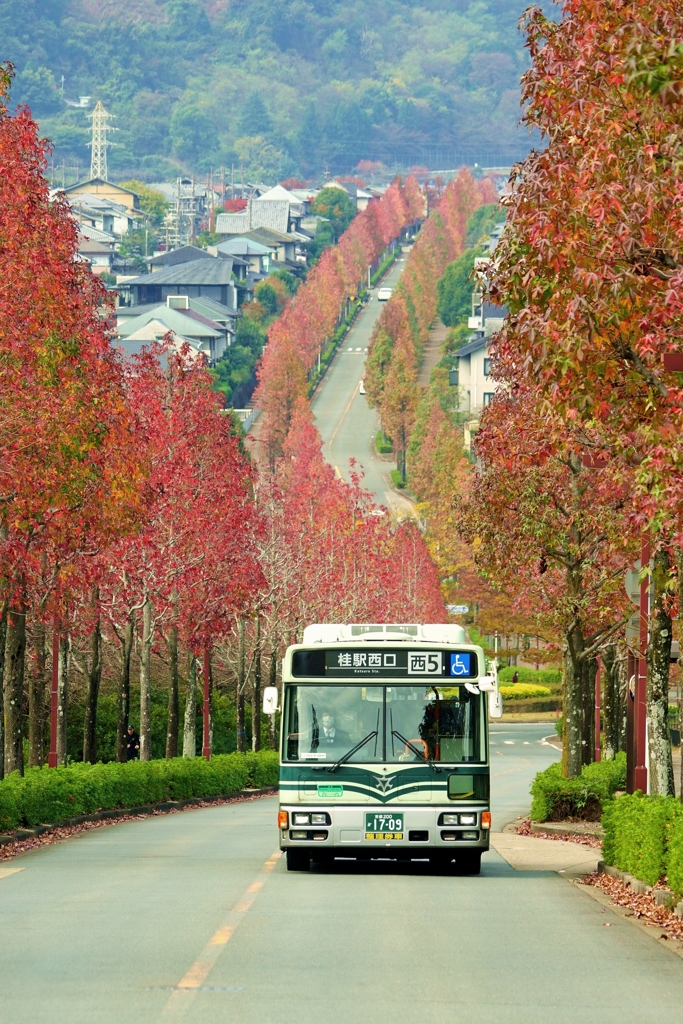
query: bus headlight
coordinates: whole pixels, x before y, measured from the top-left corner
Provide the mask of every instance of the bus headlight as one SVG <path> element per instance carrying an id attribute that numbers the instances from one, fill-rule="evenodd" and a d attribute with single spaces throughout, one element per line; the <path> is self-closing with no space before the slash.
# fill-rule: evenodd
<path id="1" fill-rule="evenodd" d="M 462 825 L 476 825 L 477 821 L 476 814 L 460 814 L 459 819 L 459 823 Z"/>
<path id="2" fill-rule="evenodd" d="M 328 825 L 331 823 L 331 819 L 327 813 L 322 812 L 320 813 L 311 813 L 311 824 L 316 825 Z"/>
<path id="3" fill-rule="evenodd" d="M 311 822 L 311 815 L 307 813 L 301 813 L 293 812 L 293 825 L 309 825 Z"/>
<path id="4" fill-rule="evenodd" d="M 452 826 L 458 825 L 458 814 L 448 814 L 446 813 L 441 816 L 440 823 L 441 825 L 445 825 Z"/>

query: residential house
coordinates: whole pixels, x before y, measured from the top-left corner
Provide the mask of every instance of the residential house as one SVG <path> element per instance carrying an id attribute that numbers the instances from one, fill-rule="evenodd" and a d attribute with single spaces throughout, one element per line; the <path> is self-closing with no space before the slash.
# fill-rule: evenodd
<path id="1" fill-rule="evenodd" d="M 80 195 L 93 195 L 136 211 L 140 210 L 139 195 L 131 190 L 101 178 L 93 178 L 64 188 L 58 191 L 63 192 L 73 204 L 73 197 Z"/>
<path id="2" fill-rule="evenodd" d="M 208 297 L 168 296 L 165 303 L 152 303 L 139 306 L 119 306 L 116 310 L 118 327 L 123 327 L 137 317 L 149 314 L 160 315 L 160 306 L 164 306 L 182 311 L 189 310 L 201 314 L 224 332 L 226 336 L 226 344 L 228 348 L 235 342 L 238 319 L 243 315 L 233 307 L 228 307 Z"/>
<path id="3" fill-rule="evenodd" d="M 339 188 L 346 192 L 353 200 L 359 213 L 364 211 L 373 197 L 373 193 L 360 187 L 356 182 L 346 181 L 340 181 L 332 179 L 325 182 L 324 188 Z"/>
<path id="4" fill-rule="evenodd" d="M 73 216 L 80 228 L 94 228 L 104 233 L 113 235 L 119 241 L 128 232 L 136 229 L 144 220 L 144 214 L 136 209 L 114 201 L 106 197 L 86 192 L 79 192 L 68 196 Z M 56 196 L 60 190 L 53 190 L 52 197 Z"/>
<path id="5" fill-rule="evenodd" d="M 208 251 L 218 257 L 227 257 L 245 262 L 248 266 L 247 274 L 258 278 L 267 276 L 271 269 L 272 247 L 249 237 L 238 236 L 209 247 Z"/>
<path id="6" fill-rule="evenodd" d="M 165 252 L 157 253 L 148 259 L 147 263 L 150 273 L 157 272 L 166 268 L 201 259 L 211 258 L 211 254 L 205 249 L 192 245 L 185 245 L 176 249 Z"/>
<path id="7" fill-rule="evenodd" d="M 114 272 L 116 267 L 116 253 L 114 247 L 114 242 L 103 241 L 96 239 L 90 239 L 79 233 L 78 253 L 81 261 L 89 263 L 93 273 L 98 276 L 106 273 L 110 274 Z"/>
<path id="8" fill-rule="evenodd" d="M 190 296 L 167 296 L 166 302 L 139 308 L 137 316 L 121 315 L 121 310 L 117 310 L 118 346 L 129 354 L 140 350 L 143 345 L 163 338 L 171 332 L 181 345 L 185 340 L 196 352 L 205 356 L 211 366 L 222 357 L 230 343 L 226 326 L 212 319 L 192 306 Z M 132 313 L 137 307 L 130 307 Z"/>
<path id="9" fill-rule="evenodd" d="M 163 302 L 170 296 L 206 297 L 214 300 L 229 308 L 237 308 L 237 298 L 235 284 L 232 277 L 233 261 L 231 257 L 221 258 L 209 256 L 205 259 L 194 259 L 176 266 L 171 266 L 121 282 L 120 287 L 121 304 L 130 306 Z"/>
<path id="10" fill-rule="evenodd" d="M 246 209 L 238 213 L 220 213 L 216 216 L 215 225 L 215 231 L 222 236 L 222 240 L 226 240 L 231 237 L 241 236 L 255 228 L 269 228 L 284 234 L 289 233 L 292 220 L 290 213 L 290 203 L 286 201 L 255 199 L 249 201 Z M 294 223 L 298 222 L 295 217 Z"/>

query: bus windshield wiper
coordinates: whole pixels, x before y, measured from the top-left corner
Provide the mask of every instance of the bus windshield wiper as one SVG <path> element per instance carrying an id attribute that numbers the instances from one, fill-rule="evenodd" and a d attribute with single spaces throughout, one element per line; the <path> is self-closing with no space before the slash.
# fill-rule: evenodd
<path id="1" fill-rule="evenodd" d="M 368 743 L 372 738 L 376 738 L 378 735 L 378 730 L 373 730 L 363 739 L 344 755 L 333 765 L 327 768 L 328 773 L 333 773 L 343 764 L 356 752 Z"/>
<path id="2" fill-rule="evenodd" d="M 398 731 L 392 728 L 392 736 L 396 737 L 401 742 L 421 759 L 424 759 L 434 773 L 441 773 L 442 769 L 436 765 L 434 761 L 430 757 L 426 755 L 416 747 Z"/>

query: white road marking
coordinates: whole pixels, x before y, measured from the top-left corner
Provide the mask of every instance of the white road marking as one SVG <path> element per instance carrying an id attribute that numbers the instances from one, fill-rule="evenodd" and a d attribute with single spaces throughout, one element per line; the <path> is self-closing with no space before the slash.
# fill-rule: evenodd
<path id="1" fill-rule="evenodd" d="M 504 744 L 509 745 L 514 745 L 514 741 L 506 740 L 505 739 Z"/>
<path id="2" fill-rule="evenodd" d="M 356 352 L 360 352 L 362 351 L 361 347 L 357 347 L 356 350 Z"/>
<path id="3" fill-rule="evenodd" d="M 24 870 L 24 867 L 2 867 L 0 870 L 0 879 L 4 878 Z"/>
<path id="4" fill-rule="evenodd" d="M 347 350 L 348 352 L 352 352 L 353 350 L 352 346 L 351 348 L 350 346 Z"/>

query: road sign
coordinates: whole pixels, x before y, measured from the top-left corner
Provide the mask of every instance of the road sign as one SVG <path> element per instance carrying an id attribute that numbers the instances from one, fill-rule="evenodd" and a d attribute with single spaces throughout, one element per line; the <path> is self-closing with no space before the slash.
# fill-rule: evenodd
<path id="1" fill-rule="evenodd" d="M 451 614 L 458 615 L 462 615 L 467 614 L 469 610 L 469 606 L 465 605 L 448 605 L 447 609 Z"/>

